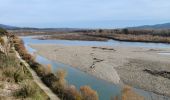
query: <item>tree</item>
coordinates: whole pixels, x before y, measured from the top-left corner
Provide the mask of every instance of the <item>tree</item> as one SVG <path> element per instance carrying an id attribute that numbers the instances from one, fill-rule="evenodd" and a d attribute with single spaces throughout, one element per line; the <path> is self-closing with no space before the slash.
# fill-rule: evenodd
<path id="1" fill-rule="evenodd" d="M 129 30 L 128 29 L 123 29 L 122 31 L 124 34 L 128 34 L 129 32 Z"/>
<path id="2" fill-rule="evenodd" d="M 104 31 L 101 29 L 99 29 L 99 33 L 102 33 Z"/>

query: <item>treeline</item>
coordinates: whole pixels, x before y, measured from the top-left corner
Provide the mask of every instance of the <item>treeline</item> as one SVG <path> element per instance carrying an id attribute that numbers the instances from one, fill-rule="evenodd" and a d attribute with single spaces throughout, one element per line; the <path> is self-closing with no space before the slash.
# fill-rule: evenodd
<path id="1" fill-rule="evenodd" d="M 125 34 L 140 35 L 152 35 L 156 36 L 154 35 L 161 36 L 170 36 L 170 29 L 164 29 L 160 30 L 162 29 L 157 30 L 153 30 L 145 29 L 147 30 L 141 29 L 130 29 L 124 28 L 126 29 L 104 29 L 90 30 L 79 30 L 74 32 L 84 33 L 91 34 L 96 35 L 94 34 L 98 35 L 102 35 L 103 33 L 103 35 L 114 34 Z"/>
<path id="2" fill-rule="evenodd" d="M 124 29 L 120 30 L 114 30 L 114 33 L 125 34 L 139 35 L 147 35 L 160 36 L 170 36 L 170 29 L 156 30 L 139 30 L 127 29 Z"/>
<path id="3" fill-rule="evenodd" d="M 85 35 L 94 37 L 98 38 L 100 37 L 104 38 L 117 40 L 121 41 L 138 42 L 146 42 L 163 43 L 170 43 L 170 29 L 154 30 L 139 30 L 135 29 L 137 30 L 131 29 L 101 29 L 97 30 L 93 30 L 79 31 L 79 32 L 84 34 Z"/>

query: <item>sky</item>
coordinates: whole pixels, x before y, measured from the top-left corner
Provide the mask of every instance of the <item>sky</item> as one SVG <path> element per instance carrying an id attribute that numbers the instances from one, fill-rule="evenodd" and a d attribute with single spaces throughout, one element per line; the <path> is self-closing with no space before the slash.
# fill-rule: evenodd
<path id="1" fill-rule="evenodd" d="M 25 27 L 54 28 L 109 28 L 118 28 L 130 26 L 148 25 L 164 23 L 170 22 L 170 0 L 0 0 L 0 24 L 3 24 L 16 26 Z"/>

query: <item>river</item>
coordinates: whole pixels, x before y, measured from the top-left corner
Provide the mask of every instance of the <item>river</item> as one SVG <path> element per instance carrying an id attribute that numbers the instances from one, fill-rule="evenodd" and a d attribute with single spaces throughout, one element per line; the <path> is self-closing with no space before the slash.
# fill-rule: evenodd
<path id="1" fill-rule="evenodd" d="M 86 73 L 72 67 L 68 65 L 64 64 L 54 61 L 48 59 L 39 55 L 36 56 L 36 61 L 42 64 L 48 65 L 46 64 L 51 64 L 52 66 L 53 71 L 55 71 L 58 69 L 64 69 L 67 71 L 67 75 L 66 79 L 68 83 L 74 85 L 78 88 L 82 87 L 80 86 L 88 85 L 98 92 L 100 100 L 109 100 L 113 97 L 118 96 L 122 95 L 121 94 L 122 87 L 118 85 L 113 84 L 97 78 L 90 75 Z M 28 37 L 22 37 L 23 40 L 25 44 L 26 48 L 29 52 L 29 53 L 33 53 L 37 51 L 36 50 L 30 47 L 29 44 L 56 44 L 71 45 L 90 46 L 130 46 L 152 48 L 170 48 L 170 46 L 169 44 L 157 43 L 149 43 L 131 42 L 122 42 L 113 40 L 105 41 L 81 41 L 63 40 L 42 40 L 34 39 L 30 36 L 26 36 Z M 170 100 L 170 98 L 169 97 L 161 96 L 151 92 L 145 91 L 141 89 L 133 88 L 134 91 L 145 98 L 145 100 Z"/>

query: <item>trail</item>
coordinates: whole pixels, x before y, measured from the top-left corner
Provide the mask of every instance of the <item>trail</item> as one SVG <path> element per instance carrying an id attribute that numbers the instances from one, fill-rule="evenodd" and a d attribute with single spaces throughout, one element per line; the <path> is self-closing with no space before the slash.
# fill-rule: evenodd
<path id="1" fill-rule="evenodd" d="M 34 70 L 30 68 L 29 64 L 24 61 L 20 56 L 18 52 L 13 48 L 15 52 L 17 57 L 24 65 L 29 71 L 32 75 L 34 82 L 47 94 L 50 99 L 51 100 L 60 100 L 58 96 L 57 98 L 57 95 L 52 92 L 41 80 Z"/>

